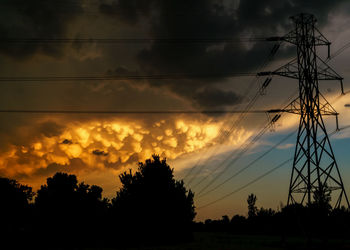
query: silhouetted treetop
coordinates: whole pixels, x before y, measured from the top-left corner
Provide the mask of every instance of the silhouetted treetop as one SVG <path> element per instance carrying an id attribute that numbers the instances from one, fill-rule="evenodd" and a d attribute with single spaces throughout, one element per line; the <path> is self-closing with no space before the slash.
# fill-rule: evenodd
<path id="1" fill-rule="evenodd" d="M 46 185 L 42 185 L 37 192 L 37 196 L 35 200 L 35 206 L 40 224 L 40 228 L 45 230 L 41 233 L 48 239 L 52 239 L 49 237 L 61 237 L 64 242 L 55 242 L 58 244 L 70 241 L 81 242 L 78 244 L 88 244 L 95 239 L 101 230 L 101 226 L 105 218 L 108 207 L 108 201 L 102 198 L 102 188 L 94 185 L 91 186 L 83 182 L 79 183 L 75 175 L 57 172 L 53 177 L 47 178 Z"/>
<path id="2" fill-rule="evenodd" d="M 42 186 L 37 192 L 37 196 L 35 200 L 35 204 L 40 213 L 40 216 L 50 218 L 58 223 L 66 224 L 68 226 L 72 223 L 78 223 L 83 224 L 87 222 L 87 216 L 92 220 L 97 217 L 107 208 L 109 202 L 105 199 L 102 199 L 102 188 L 94 185 L 90 186 L 83 182 L 79 184 L 75 175 L 69 175 L 65 173 L 57 173 L 52 177 L 47 178 L 47 184 Z"/>
<path id="3" fill-rule="evenodd" d="M 120 175 L 119 177 L 123 187 L 118 191 L 116 196 L 112 201 L 112 205 L 116 212 L 117 216 L 122 223 L 126 225 L 132 225 L 136 229 L 157 228 L 165 233 L 168 230 L 181 230 L 186 231 L 190 226 L 195 216 L 193 200 L 194 195 L 191 191 L 187 191 L 184 185 L 183 181 L 178 181 L 174 180 L 173 170 L 167 164 L 165 159 L 160 160 L 159 156 L 153 155 L 151 159 L 146 160 L 145 163 L 140 162 L 138 170 L 134 175 L 131 170 Z"/>
<path id="4" fill-rule="evenodd" d="M 328 187 L 327 184 L 321 184 L 315 191 L 313 194 L 313 198 L 314 200 L 313 204 L 310 204 L 311 206 L 318 207 L 318 208 L 323 210 L 327 213 L 329 213 L 331 211 L 332 207 L 330 204 L 331 200 L 331 191 Z"/>
<path id="5" fill-rule="evenodd" d="M 248 217 L 251 218 L 257 215 L 257 212 L 258 210 L 255 204 L 256 204 L 257 199 L 256 195 L 254 195 L 253 193 L 249 195 L 247 199 L 248 207 Z"/>
<path id="6" fill-rule="evenodd" d="M 2 204 L 9 204 L 6 202 L 13 202 L 18 204 L 19 203 L 23 205 L 28 203 L 28 202 L 32 200 L 34 193 L 32 190 L 32 188 L 26 185 L 23 185 L 19 183 L 15 180 L 0 177 L 0 193 L 1 199 L 4 203 Z"/>
<path id="7" fill-rule="evenodd" d="M 17 227 L 24 222 L 25 217 L 28 216 L 29 212 L 30 205 L 29 203 L 32 199 L 34 194 L 31 187 L 21 184 L 14 180 L 0 177 L 0 201 L 1 199 L 0 213 L 1 225 L 7 227 Z"/>

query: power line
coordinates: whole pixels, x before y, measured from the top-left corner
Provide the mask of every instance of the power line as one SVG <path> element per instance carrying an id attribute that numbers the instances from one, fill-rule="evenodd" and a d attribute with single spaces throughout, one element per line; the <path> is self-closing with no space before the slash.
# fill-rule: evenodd
<path id="1" fill-rule="evenodd" d="M 271 148 L 255 159 L 248 164 L 244 167 L 235 173 L 219 184 L 213 188 L 201 194 L 199 197 L 200 198 L 214 191 L 225 184 L 226 183 L 236 177 L 243 172 L 252 166 L 257 162 L 263 158 L 287 140 L 298 131 L 295 131 L 289 134 L 277 143 L 271 147 Z"/>
<path id="2" fill-rule="evenodd" d="M 243 110 L 201 110 L 203 111 L 197 110 L 167 110 L 169 111 L 163 110 L 157 110 L 151 111 L 143 110 L 145 111 L 139 110 L 130 111 L 98 110 L 46 110 L 24 109 L 0 109 L 0 113 L 22 113 L 55 114 L 217 114 L 238 113 L 247 112 Z M 253 110 L 248 113 L 255 113 L 259 114 L 269 112 L 269 110 Z"/>
<path id="3" fill-rule="evenodd" d="M 253 180 L 244 185 L 225 195 L 215 200 L 197 208 L 197 209 L 201 209 L 212 205 L 220 201 L 225 199 L 230 196 L 242 190 L 255 183 L 261 179 L 267 176 L 285 165 L 292 160 L 293 160 L 294 156 L 293 158 L 289 158 L 289 159 L 283 162 L 270 170 L 259 176 Z M 339 131 L 342 131 L 350 128 L 350 125 L 346 125 L 338 130 L 336 130 L 329 134 L 329 137 L 333 136 L 335 134 Z"/>
<path id="4" fill-rule="evenodd" d="M 235 120 L 231 126 L 228 132 L 225 132 L 223 128 L 221 126 L 219 138 L 219 143 L 222 144 L 228 137 L 233 131 L 236 126 L 243 121 L 245 117 L 245 113 L 249 113 L 248 111 L 252 108 L 255 103 L 260 95 L 261 95 L 261 91 L 267 87 L 268 86 L 261 86 L 255 95 L 250 101 L 244 110 L 248 112 L 242 112 L 242 114 L 238 117 Z M 280 46 L 280 43 L 278 43 L 271 50 L 268 58 L 257 69 L 259 71 L 267 66 L 273 58 L 277 51 Z M 185 179 L 197 168 L 202 158 L 201 156 L 196 163 L 195 166 L 190 169 L 184 178 Z M 251 90 L 253 85 L 257 82 L 258 78 L 255 78 L 248 87 L 248 88 L 243 96 L 246 97 Z M 197 170 L 197 171 L 188 182 L 188 184 L 192 183 L 192 182 L 200 172 L 203 169 L 204 165 Z M 214 154 L 215 150 L 213 149 L 212 149 L 209 154 L 209 158 Z M 200 180 L 200 182 L 196 184 L 196 186 L 200 184 L 201 182 Z"/>
<path id="5" fill-rule="evenodd" d="M 260 37 L 251 38 L 247 37 L 229 38 L 209 38 L 211 37 L 193 38 L 190 37 L 186 38 L 20 38 L 0 38 L 0 43 L 5 44 L 55 44 L 78 43 L 87 43 L 110 44 L 136 44 L 153 43 L 176 44 L 188 44 L 195 43 L 193 44 L 202 43 L 206 44 L 215 43 L 244 43 L 253 42 L 266 41 L 266 38 Z"/>
<path id="6" fill-rule="evenodd" d="M 224 78 L 239 77 L 256 76 L 256 73 L 242 72 L 234 72 L 226 74 L 171 74 L 149 75 L 115 75 L 85 76 L 39 76 L 35 77 L 33 76 L 11 77 L 0 77 L 0 82 L 49 82 L 82 81 L 102 81 L 125 80 L 164 80 L 171 79 L 176 80 L 208 78 Z"/>
<path id="7" fill-rule="evenodd" d="M 233 131 L 234 129 L 238 124 L 238 123 L 244 119 L 244 115 L 242 115 L 235 119 L 235 120 L 231 126 L 230 127 L 228 132 L 223 131 L 225 130 L 221 126 L 219 137 L 219 144 L 222 144 Z M 189 185 L 197 176 L 200 173 L 204 166 L 198 167 L 202 159 L 202 157 L 200 157 L 196 163 L 194 167 L 192 167 L 185 177 L 185 178 L 189 176 L 194 170 L 194 169 L 199 168 L 196 172 L 187 183 Z M 254 97 L 248 104 L 244 111 L 243 112 L 239 112 L 243 114 L 248 113 L 249 110 L 253 105 L 257 99 L 259 95 L 259 89 L 257 93 Z M 210 148 L 213 149 L 207 153 L 210 153 L 204 155 L 209 155 L 208 158 L 209 158 L 215 153 L 214 148 Z M 250 85 L 253 85 L 256 81 L 255 79 Z M 194 187 L 200 184 L 201 182 L 201 181 L 194 186 Z M 251 88 L 247 90 L 249 91 Z"/>
<path id="8" fill-rule="evenodd" d="M 335 52 L 328 58 L 327 58 L 325 62 L 328 62 L 338 56 L 342 53 L 347 49 L 350 47 L 350 42 L 348 42 Z"/>
<path id="9" fill-rule="evenodd" d="M 248 183 L 227 194 L 218 199 L 215 200 L 197 208 L 197 209 L 201 209 L 207 207 L 216 203 L 242 190 L 258 181 L 263 178 L 267 176 L 285 165 L 289 162 L 293 160 L 293 158 L 289 158 L 289 159 L 283 162 L 277 166 L 261 175 L 256 178 Z"/>
<path id="10" fill-rule="evenodd" d="M 242 148 L 239 152 L 236 157 L 231 160 L 222 171 L 217 174 L 213 179 L 209 181 L 209 183 L 204 186 L 198 193 L 199 195 L 205 191 L 208 188 L 217 180 L 234 164 L 258 141 L 266 132 L 270 126 L 272 122 L 268 122 L 253 139 Z M 222 164 L 221 164 L 210 173 L 215 173 L 218 169 L 222 167 Z M 231 153 L 224 161 L 224 162 L 228 160 L 231 156 Z M 204 179 L 208 178 L 208 174 Z"/>
<path id="11" fill-rule="evenodd" d="M 267 123 L 260 131 L 250 142 L 246 144 L 244 148 L 240 150 L 236 157 L 232 159 L 220 173 L 199 191 L 199 195 L 203 192 L 210 186 L 219 178 L 221 177 L 223 173 L 227 171 L 231 165 L 236 163 L 260 138 L 265 134 L 268 128 L 274 123 L 273 119 Z M 221 167 L 224 163 L 230 159 L 234 152 L 233 153 L 226 157 L 222 164 L 218 166 L 218 167 L 211 171 L 211 175 L 212 174 Z M 280 116 L 280 113 L 286 108 L 283 108 L 278 111 L 276 116 L 275 116 L 278 120 Z M 208 175 L 207 175 L 198 183 L 193 187 L 197 186 L 202 182 L 210 176 Z M 294 96 L 294 92 L 288 99 L 288 102 Z"/>
<path id="12" fill-rule="evenodd" d="M 242 112 L 242 113 L 235 121 L 230 128 L 229 131 L 224 134 L 223 135 L 221 139 L 220 143 L 223 143 L 231 134 L 234 130 L 235 127 L 245 118 L 244 114 L 248 112 Z M 222 164 L 221 163 L 218 167 L 211 171 L 209 175 L 204 176 L 201 180 L 192 186 L 192 188 L 194 188 L 201 184 L 204 181 L 212 174 L 222 166 Z M 245 111 L 249 110 L 253 105 L 256 101 L 259 94 L 257 93 L 248 105 L 248 106 Z M 198 172 L 197 170 L 197 175 L 193 176 L 191 180 L 193 181 L 199 173 L 204 167 L 204 165 L 201 167 Z M 210 158 L 214 153 L 213 151 L 210 155 Z M 224 161 L 228 159 L 227 157 Z"/>

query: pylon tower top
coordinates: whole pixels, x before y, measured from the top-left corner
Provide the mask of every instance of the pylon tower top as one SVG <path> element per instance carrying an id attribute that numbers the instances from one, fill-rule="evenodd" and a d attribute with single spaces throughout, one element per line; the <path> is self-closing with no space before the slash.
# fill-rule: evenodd
<path id="1" fill-rule="evenodd" d="M 317 21 L 316 17 L 312 14 L 304 13 L 300 13 L 300 14 L 292 16 L 289 18 L 293 20 L 293 22 L 297 24 L 302 23 L 302 24 L 307 23 L 316 24 L 317 22 Z"/>

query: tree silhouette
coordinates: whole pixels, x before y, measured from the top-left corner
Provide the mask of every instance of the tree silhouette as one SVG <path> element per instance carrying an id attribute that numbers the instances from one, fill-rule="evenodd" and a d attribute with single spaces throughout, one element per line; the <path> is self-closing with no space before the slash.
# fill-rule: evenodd
<path id="1" fill-rule="evenodd" d="M 317 188 L 313 194 L 314 201 L 311 205 L 311 206 L 320 210 L 324 213 L 328 215 L 333 207 L 330 205 L 331 199 L 331 191 L 328 187 L 327 184 L 323 184 L 325 185 L 321 185 Z"/>
<path id="2" fill-rule="evenodd" d="M 119 222 L 129 232 L 137 233 L 139 238 L 152 241 L 167 240 L 176 240 L 183 237 L 188 236 L 191 229 L 191 225 L 195 215 L 193 200 L 194 195 L 191 191 L 187 191 L 183 182 L 174 180 L 173 170 L 167 164 L 165 159 L 160 160 L 159 156 L 153 155 L 151 159 L 146 160 L 145 163 L 139 163 L 139 169 L 134 175 L 131 170 L 120 175 L 119 177 L 123 187 L 118 191 L 116 196 L 112 201 L 112 205 Z"/>
<path id="3" fill-rule="evenodd" d="M 253 193 L 249 195 L 247 199 L 248 207 L 248 217 L 251 218 L 257 215 L 257 207 L 255 206 L 257 199 L 256 195 L 254 195 Z"/>
<path id="4" fill-rule="evenodd" d="M 47 183 L 40 188 L 34 204 L 30 202 L 34 194 L 31 187 L 19 184 L 16 180 L 0 178 L 0 197 L 1 201 L 0 212 L 0 237 L 2 245 L 9 245 L 13 248 L 57 248 L 87 247 L 98 248 L 110 247 L 114 248 L 133 247 L 137 245 L 168 243 L 180 240 L 191 235 L 192 230 L 207 232 L 228 232 L 236 234 L 252 235 L 257 234 L 281 236 L 282 244 L 288 244 L 288 237 L 303 237 L 310 244 L 317 240 L 315 248 L 320 249 L 329 245 L 329 249 L 343 249 L 340 239 L 348 240 L 350 220 L 350 209 L 343 207 L 334 209 L 330 209 L 330 189 L 326 186 L 320 188 L 314 192 L 313 202 L 305 206 L 301 204 L 293 204 L 286 206 L 281 206 L 281 210 L 275 210 L 256 207 L 257 197 L 252 193 L 247 198 L 249 214 L 249 219 L 239 215 L 233 216 L 231 220 L 226 214 L 220 219 L 194 223 L 194 216 L 193 193 L 185 188 L 183 182 L 174 180 L 173 171 L 167 164 L 165 160 L 160 160 L 157 155 L 143 163 L 139 163 L 139 170 L 134 174 L 130 171 L 119 176 L 123 185 L 113 200 L 113 205 L 109 204 L 108 200 L 102 198 L 102 188 L 94 185 L 91 186 L 77 180 L 76 176 L 63 173 L 58 173 L 47 179 Z M 339 241 L 339 245 L 332 245 L 333 239 Z M 333 230 L 323 230 L 329 227 Z"/>
<path id="5" fill-rule="evenodd" d="M 100 223 L 107 207 L 107 200 L 102 199 L 102 188 L 94 185 L 90 186 L 84 183 L 78 183 L 77 179 L 75 175 L 69 175 L 65 173 L 56 173 L 54 176 L 47 179 L 47 184 L 41 186 L 37 193 L 35 204 L 38 214 L 38 218 L 41 222 L 40 225 L 43 229 L 56 235 L 60 235 L 63 239 L 79 241 L 84 239 L 85 244 L 94 238 Z M 44 231 L 43 234 L 48 233 Z"/>
<path id="6" fill-rule="evenodd" d="M 15 180 L 4 178 L 0 178 L 0 198 L 1 202 L 0 209 L 1 227 L 1 231 L 11 231 L 18 230 L 24 226 L 28 221 L 30 213 L 30 203 L 29 203 L 32 199 L 34 194 L 31 187 L 24 185 L 20 184 Z"/>

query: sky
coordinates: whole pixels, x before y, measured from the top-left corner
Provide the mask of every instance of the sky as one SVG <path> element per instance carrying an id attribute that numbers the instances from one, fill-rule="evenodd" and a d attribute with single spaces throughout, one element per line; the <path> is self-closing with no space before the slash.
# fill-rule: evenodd
<path id="1" fill-rule="evenodd" d="M 173 0 L 5 0 L 1 0 L 0 28 L 2 41 L 9 39 L 38 39 L 42 42 L 1 42 L 0 47 L 0 77 L 46 77 L 158 75 L 183 75 L 181 79 L 132 79 L 101 81 L 2 81 L 0 87 L 0 110 L 54 110 L 159 111 L 244 110 L 254 98 L 265 78 L 248 77 L 224 77 L 236 72 L 256 72 L 273 70 L 292 60 L 296 55 L 294 46 L 283 43 L 274 57 L 270 57 L 274 42 L 263 42 L 249 39 L 284 35 L 294 28 L 289 17 L 301 13 L 313 13 L 318 20 L 317 27 L 332 43 L 331 54 L 350 42 L 350 2 L 345 0 L 239 0 Z M 224 114 L 189 113 L 160 114 L 66 114 L 0 113 L 0 175 L 17 180 L 38 189 L 48 177 L 59 171 L 76 174 L 79 180 L 102 186 L 105 196 L 111 198 L 120 187 L 118 175 L 131 168 L 136 171 L 139 162 L 157 154 L 166 159 L 177 179 L 184 179 L 187 187 L 197 193 L 217 176 L 216 185 L 237 172 L 296 129 L 298 125 L 298 115 L 285 114 L 236 161 L 235 156 L 254 138 L 270 119 L 265 113 L 239 115 L 230 113 Z M 246 197 L 253 192 L 259 197 L 256 205 L 275 209 L 286 203 L 291 167 L 289 163 L 253 184 L 210 206 L 197 209 L 197 219 L 219 218 L 223 215 L 247 214 Z M 199 208 L 243 186 L 293 156 L 296 139 L 295 133 L 269 154 L 245 171 L 205 197 L 195 197 L 195 206 Z M 264 93 L 259 94 L 251 110 L 265 110 L 283 107 L 297 96 L 297 81 L 275 76 Z M 338 112 L 340 127 L 350 124 L 349 108 L 344 106 L 350 103 L 350 95 L 340 96 L 339 81 L 320 82 L 320 90 Z M 346 189 L 350 194 L 350 176 L 349 161 L 350 129 L 335 134 L 331 140 Z M 345 91 L 350 90 L 349 48 L 328 62 L 343 78 Z M 147 39 L 142 42 L 101 43 L 95 42 L 81 43 L 78 39 Z M 329 116 L 325 120 L 329 132 L 335 131 L 335 119 Z M 43 39 L 58 39 L 69 38 L 72 42 L 62 43 L 43 42 Z M 318 54 L 325 59 L 327 48 L 318 47 Z M 214 75 L 215 77 L 192 78 L 187 75 Z M 176 42 L 162 43 L 151 39 L 169 39 Z M 226 42 L 222 39 L 229 39 L 235 42 Z M 202 39 L 215 40 L 208 43 Z M 196 42 L 178 42 L 192 40 Z"/>

